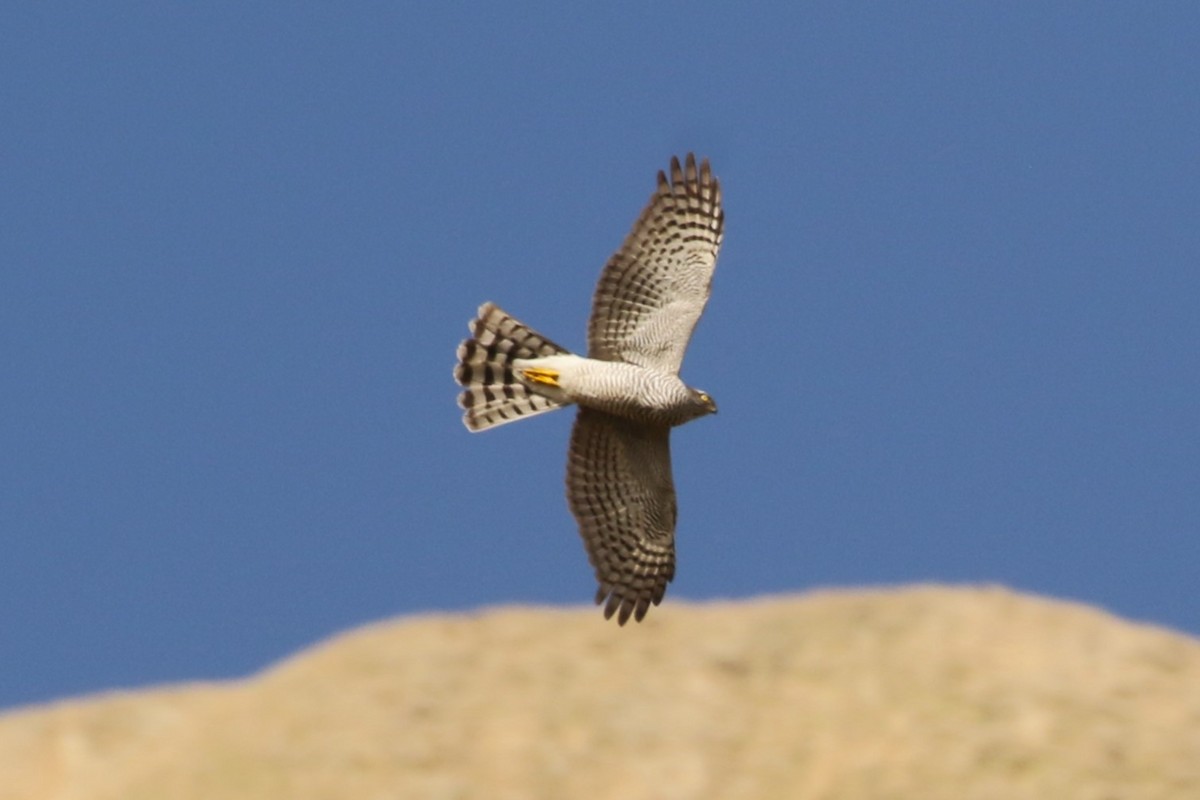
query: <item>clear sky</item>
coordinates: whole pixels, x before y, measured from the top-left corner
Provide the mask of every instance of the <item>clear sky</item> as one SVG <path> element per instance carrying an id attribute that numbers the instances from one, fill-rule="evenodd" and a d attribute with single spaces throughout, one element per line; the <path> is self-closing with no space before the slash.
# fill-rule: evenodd
<path id="1" fill-rule="evenodd" d="M 451 373 L 455 348 L 479 302 L 492 300 L 562 344 L 582 349 L 594 280 L 652 192 L 656 171 L 689 149 L 710 158 L 725 190 L 726 236 L 711 301 L 684 364 L 684 378 L 714 395 L 722 411 L 674 433 L 680 569 L 660 615 L 675 601 L 916 582 L 991 583 L 1096 605 L 1125 617 L 1200 633 L 1200 13 L 1193 4 L 907 3 L 903 4 L 621 4 L 29 4 L 0 11 L 0 708 L 111 688 L 244 675 L 340 630 L 385 617 L 509 604 L 590 604 L 595 585 L 563 496 L 564 455 L 573 414 L 563 411 L 474 436 L 461 425 Z"/>

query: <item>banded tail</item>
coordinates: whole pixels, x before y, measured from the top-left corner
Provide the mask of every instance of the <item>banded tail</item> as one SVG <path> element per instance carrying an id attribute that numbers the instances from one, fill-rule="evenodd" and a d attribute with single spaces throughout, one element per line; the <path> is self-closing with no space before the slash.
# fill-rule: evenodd
<path id="1" fill-rule="evenodd" d="M 566 349 L 543 337 L 490 302 L 479 307 L 477 318 L 468 324 L 473 336 L 460 344 L 457 351 L 458 362 L 454 372 L 455 380 L 464 387 L 458 398 L 459 405 L 464 409 L 464 424 L 472 431 L 479 431 L 562 407 L 562 403 L 534 392 L 514 375 L 511 363 L 516 359 L 527 359 L 569 353 Z"/>

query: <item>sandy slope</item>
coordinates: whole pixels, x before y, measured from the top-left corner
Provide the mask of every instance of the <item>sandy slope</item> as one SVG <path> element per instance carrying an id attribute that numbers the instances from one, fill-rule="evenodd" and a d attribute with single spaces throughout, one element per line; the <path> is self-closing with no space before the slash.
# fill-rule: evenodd
<path id="1" fill-rule="evenodd" d="M 1200 799 L 1200 642 L 1084 607 L 991 589 L 916 587 L 889 591 L 821 593 L 751 602 L 699 606 L 670 601 L 639 626 L 606 625 L 595 610 L 502 609 L 474 615 L 407 618 L 356 630 L 313 648 L 247 681 L 110 695 L 25 710 L 0 717 L 0 798 L 176 798 L 623 798 L 991 798 Z"/>

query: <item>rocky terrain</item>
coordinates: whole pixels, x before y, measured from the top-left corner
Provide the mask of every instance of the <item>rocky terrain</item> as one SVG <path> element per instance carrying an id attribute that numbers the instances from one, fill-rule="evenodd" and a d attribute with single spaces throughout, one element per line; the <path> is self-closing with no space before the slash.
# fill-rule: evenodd
<path id="1" fill-rule="evenodd" d="M 804 798 L 1132 800 L 1200 799 L 1200 640 L 1125 621 L 1091 608 L 989 588 L 912 587 L 893 590 L 826 592 L 737 603 L 695 605 L 669 600 L 639 625 L 606 624 L 595 609 L 500 608 L 476 614 L 410 617 L 350 631 L 242 681 L 117 693 L 19 710 L 0 717 L 0 799 L 119 800 L 507 798 Z"/>

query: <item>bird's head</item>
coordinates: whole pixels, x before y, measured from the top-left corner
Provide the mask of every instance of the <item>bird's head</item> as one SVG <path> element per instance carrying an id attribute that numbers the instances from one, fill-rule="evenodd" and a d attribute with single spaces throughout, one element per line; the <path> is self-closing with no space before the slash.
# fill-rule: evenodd
<path id="1" fill-rule="evenodd" d="M 717 413 L 717 405 L 711 396 L 706 391 L 695 389 L 691 389 L 693 400 L 699 413 L 698 415 L 713 414 Z"/>

